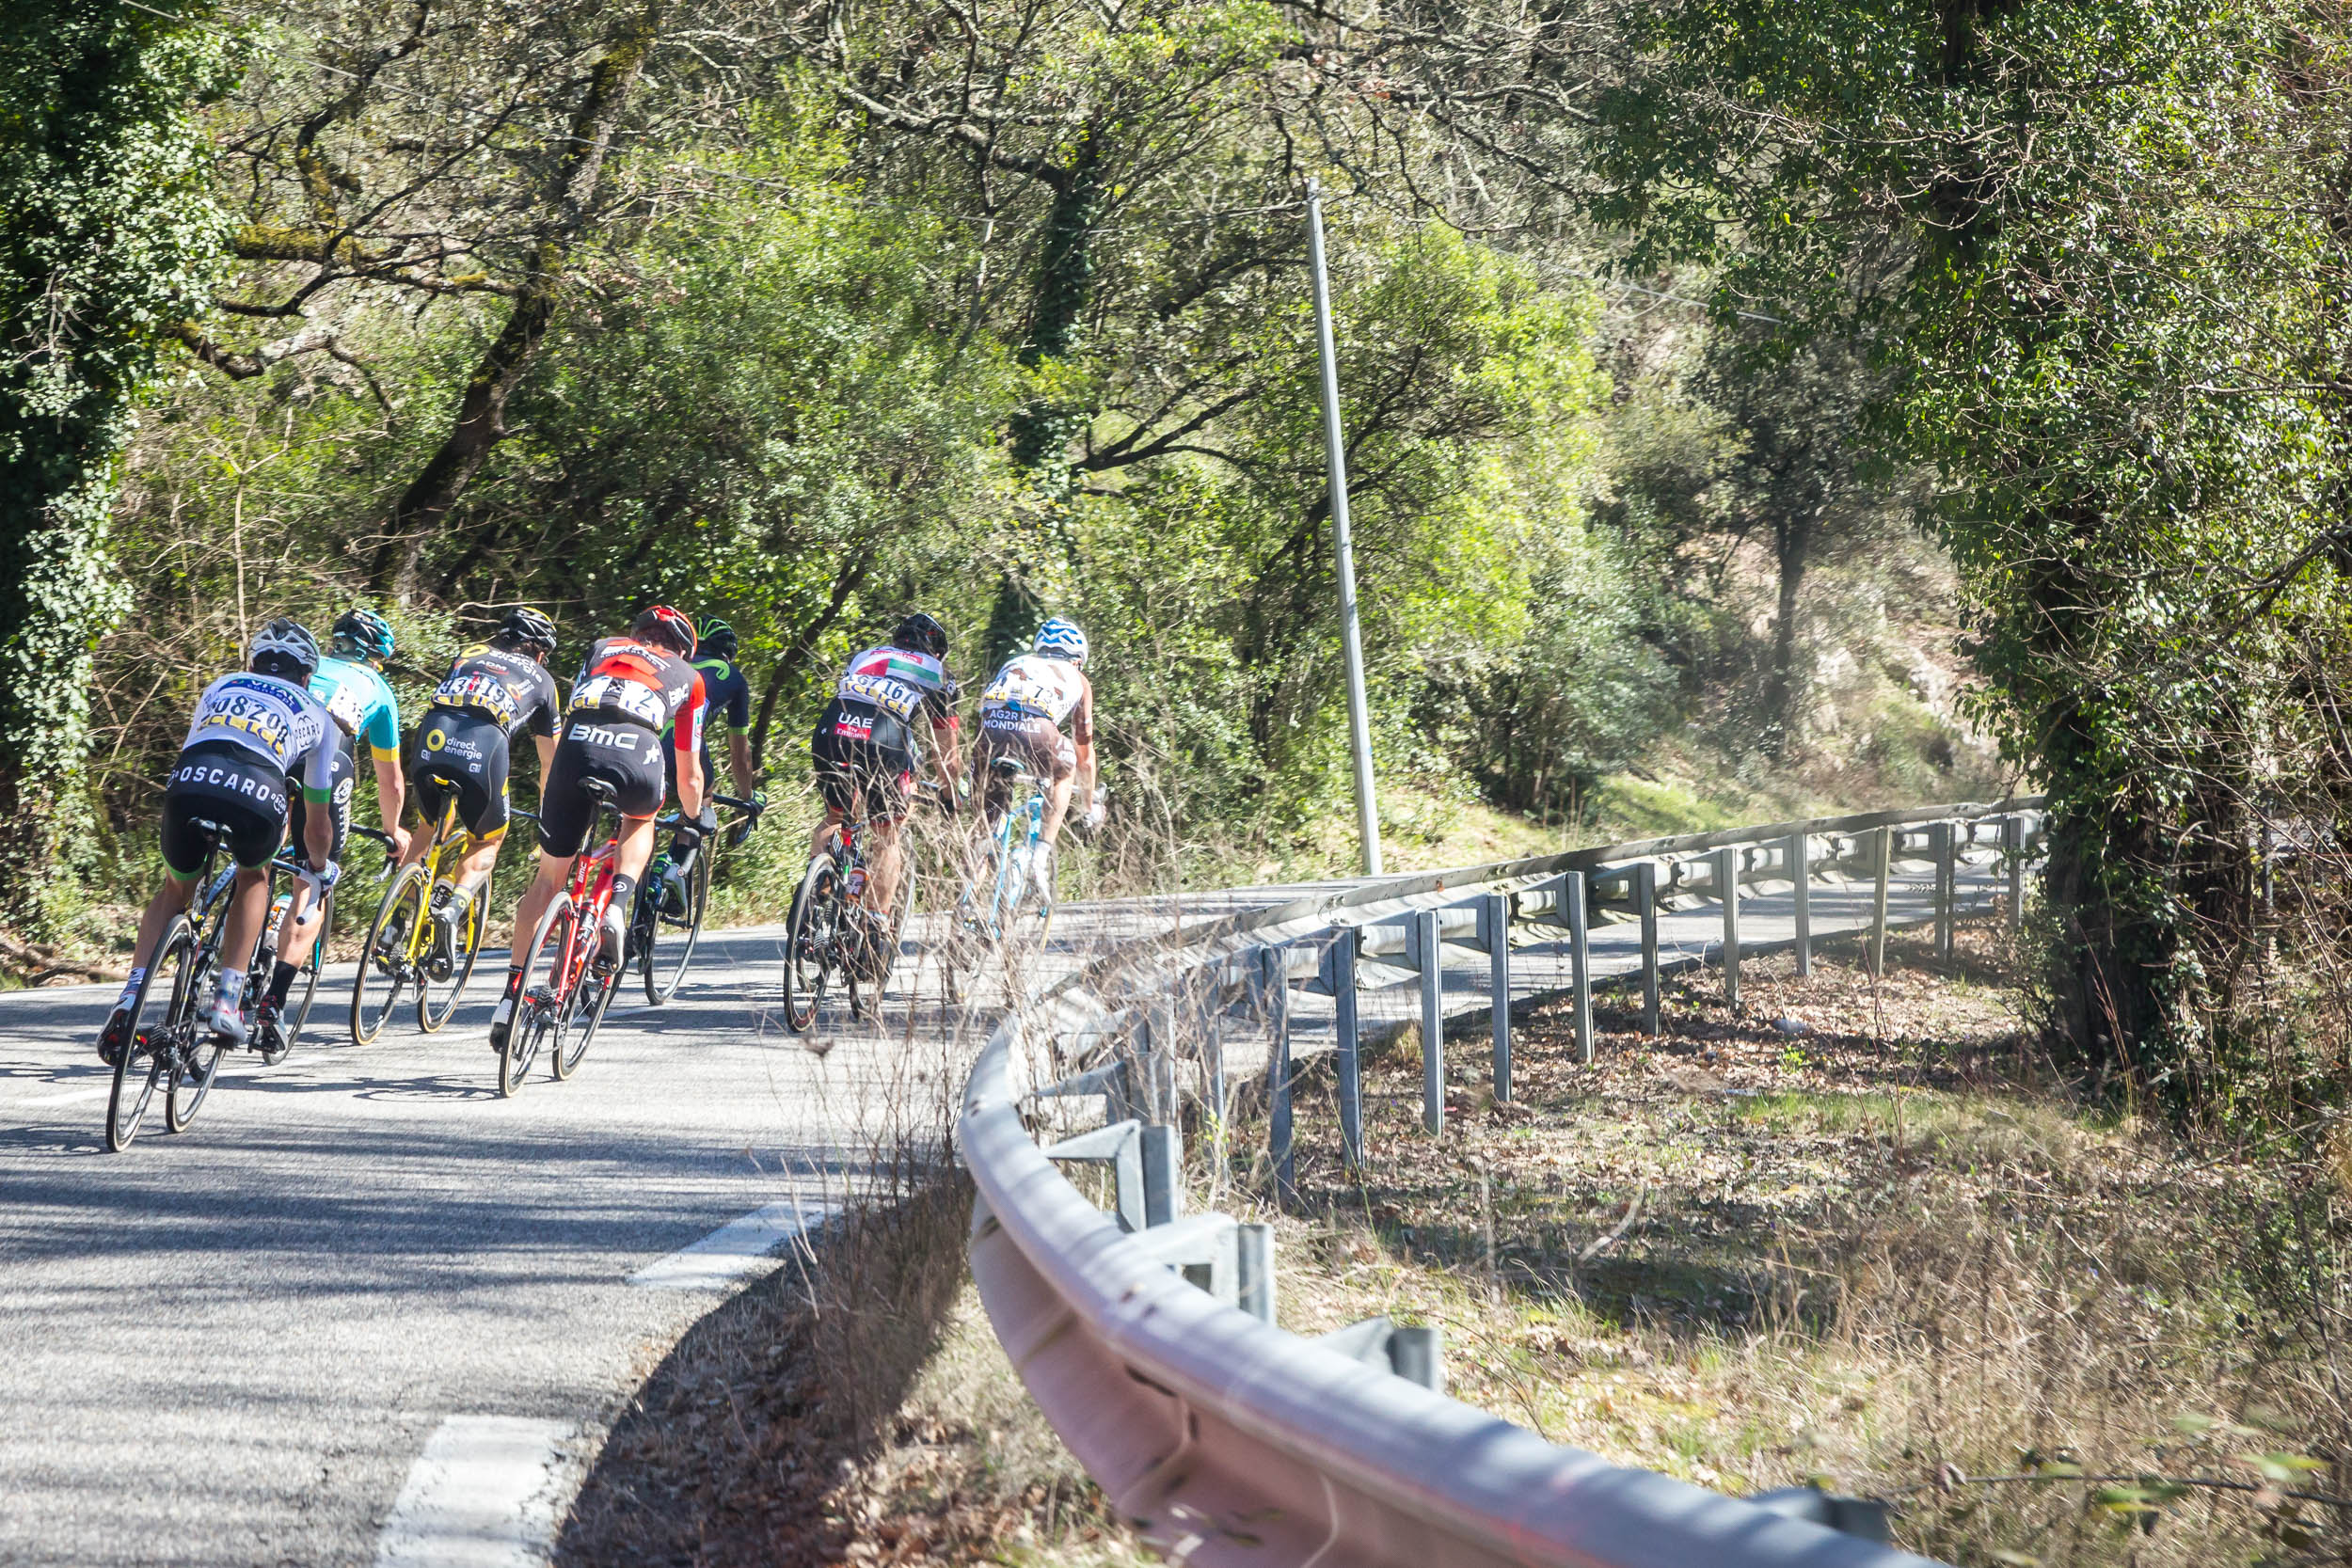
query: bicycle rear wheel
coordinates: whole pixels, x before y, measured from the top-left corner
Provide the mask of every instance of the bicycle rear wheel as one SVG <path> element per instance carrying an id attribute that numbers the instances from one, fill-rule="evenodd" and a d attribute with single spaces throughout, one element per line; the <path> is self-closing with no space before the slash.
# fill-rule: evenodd
<path id="1" fill-rule="evenodd" d="M 662 909 L 650 874 L 644 894 L 651 913 L 641 960 L 644 986 L 649 1001 L 658 1006 L 670 999 L 682 982 L 697 944 L 707 911 L 711 877 L 712 852 L 717 837 L 707 834 L 687 876 L 685 888 L 686 912 L 673 916 Z"/>
<path id="2" fill-rule="evenodd" d="M 415 934 L 425 918 L 428 889 L 421 864 L 403 868 L 384 896 L 361 955 L 353 992 L 350 1027 L 353 1043 L 369 1044 L 379 1035 L 407 985 L 421 979 L 412 960 Z"/>
<path id="3" fill-rule="evenodd" d="M 819 855 L 812 860 L 795 897 L 787 924 L 784 981 L 786 1024 L 793 1033 L 804 1033 L 814 1022 L 831 972 L 836 961 L 840 911 L 838 868 L 829 855 Z"/>
<path id="4" fill-rule="evenodd" d="M 178 1049 L 172 1027 L 182 1015 L 182 993 L 192 991 L 190 969 L 197 943 L 185 915 L 175 915 L 167 927 L 132 1003 L 129 1035 L 115 1069 L 109 1102 L 105 1142 L 109 1152 L 120 1152 L 134 1142 L 145 1114 Z M 193 1015 L 193 1002 L 183 1010 Z"/>
<path id="5" fill-rule="evenodd" d="M 501 1049 L 500 1094 L 509 1098 L 517 1093 L 542 1048 L 551 1044 L 559 1049 L 570 999 L 564 990 L 571 964 L 577 911 L 568 893 L 560 895 L 541 921 L 522 974 L 522 983 L 505 1043 Z"/>
<path id="6" fill-rule="evenodd" d="M 427 1034 L 437 1032 L 448 1022 L 462 996 L 474 970 L 486 926 L 485 904 L 489 895 L 489 884 L 486 880 L 467 902 L 463 923 L 456 934 L 457 950 L 449 978 L 444 982 L 435 982 L 428 972 L 419 974 L 418 1023 Z"/>

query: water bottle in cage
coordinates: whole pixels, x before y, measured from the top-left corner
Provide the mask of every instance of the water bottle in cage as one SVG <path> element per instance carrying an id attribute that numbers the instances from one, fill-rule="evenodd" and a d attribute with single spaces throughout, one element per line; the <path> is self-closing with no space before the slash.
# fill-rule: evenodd
<path id="1" fill-rule="evenodd" d="M 847 875 L 845 882 L 845 891 L 848 897 L 854 898 L 862 895 L 866 886 L 867 875 L 866 869 L 861 866 L 851 868 Z"/>

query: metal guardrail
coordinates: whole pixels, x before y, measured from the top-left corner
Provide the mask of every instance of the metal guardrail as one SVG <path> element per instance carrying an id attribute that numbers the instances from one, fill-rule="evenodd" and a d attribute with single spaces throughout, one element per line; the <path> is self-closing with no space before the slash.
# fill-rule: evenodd
<path id="1" fill-rule="evenodd" d="M 1627 883 L 1626 918 L 1643 920 L 1641 885 L 1668 900 L 1708 885 L 1725 892 L 1725 953 L 1737 963 L 1739 889 L 1780 879 L 1797 890 L 1851 866 L 1873 877 L 1882 933 L 1890 867 L 1919 841 L 1934 870 L 1932 917 L 1947 944 L 1958 865 L 1991 828 L 2014 896 L 2039 825 L 2039 800 L 1768 825 L 1348 886 L 1128 943 L 1011 1009 L 981 1053 L 965 1089 L 959 1141 L 977 1188 L 971 1266 L 998 1337 L 1040 1407 L 1118 1507 L 1162 1551 L 1191 1563 L 1430 1568 L 1434 1564 L 1551 1564 L 1596 1568 L 1889 1568 L 1926 1560 L 1830 1527 L 1838 1500 L 1804 1491 L 1740 1500 L 1548 1441 L 1387 1369 L 1438 1381 L 1425 1354 L 1379 1333 L 1344 1345 L 1304 1339 L 1273 1327 L 1275 1291 L 1268 1234 L 1216 1215 L 1183 1217 L 1173 1022 L 1179 1006 L 1209 1023 L 1237 996 L 1274 1004 L 1269 1102 L 1279 1162 L 1289 1138 L 1287 1000 L 1294 976 L 1337 981 L 1344 1072 L 1354 990 L 1327 958 L 1374 927 L 1404 922 L 1403 951 L 1441 1026 L 1444 946 L 1482 937 L 1505 986 L 1514 923 L 1540 920 L 1577 933 L 1612 904 L 1595 886 Z M 1045 1094 L 1103 1096 L 1104 1129 L 1041 1149 L 1024 1116 Z M 1120 1174 L 1117 1218 L 1097 1210 L 1058 1171 L 1054 1159 L 1103 1161 Z M 1223 1106 L 1222 1065 L 1213 1066 L 1208 1092 Z M 1708 879 L 1684 879 L 1692 860 L 1705 856 Z M 1654 988 L 1659 958 L 1646 943 L 1645 981 Z M 1588 997 L 1592 976 L 1580 963 L 1575 991 Z"/>

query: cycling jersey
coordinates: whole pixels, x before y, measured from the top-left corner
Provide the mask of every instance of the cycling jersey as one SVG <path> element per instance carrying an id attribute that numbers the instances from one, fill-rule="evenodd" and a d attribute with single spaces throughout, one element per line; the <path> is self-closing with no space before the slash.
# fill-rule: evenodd
<path id="1" fill-rule="evenodd" d="M 592 647 L 572 691 L 566 711 L 574 724 L 582 717 L 618 719 L 644 725 L 659 736 L 666 734 L 680 759 L 700 752 L 707 700 L 701 673 L 675 655 L 626 636 L 603 639 Z"/>
<path id="2" fill-rule="evenodd" d="M 365 662 L 331 657 L 324 657 L 309 682 L 310 692 L 324 705 L 344 736 L 364 739 L 375 757 L 397 758 L 400 749 L 400 721 L 396 696 L 379 671 Z"/>
<path id="3" fill-rule="evenodd" d="M 863 704 L 882 710 L 903 722 L 911 722 L 920 709 L 928 709 L 935 722 L 950 717 L 958 689 L 939 659 L 916 652 L 886 645 L 863 651 L 850 659 L 836 687 L 836 699 L 846 704 Z"/>
<path id="4" fill-rule="evenodd" d="M 1072 721 L 1074 740 L 1082 745 L 1092 743 L 1091 686 L 1078 667 L 1069 661 L 1030 653 L 1016 657 L 1002 667 L 982 693 L 980 717 L 983 729 L 1016 728 L 1032 720 L 1044 719 L 1057 727 Z"/>
<path id="5" fill-rule="evenodd" d="M 280 776 L 298 776 L 304 796 L 322 802 L 331 800 L 341 731 L 320 700 L 294 682 L 256 673 L 235 673 L 214 681 L 200 697 L 183 749 L 223 743 L 238 747 L 273 766 Z"/>
<path id="6" fill-rule="evenodd" d="M 526 727 L 532 736 L 553 737 L 561 700 L 552 675 L 529 654 L 485 645 L 465 650 L 429 699 L 432 707 L 489 719 L 509 737 Z"/>
<path id="7" fill-rule="evenodd" d="M 739 732 L 750 728 L 752 720 L 751 690 L 747 678 L 732 660 L 719 657 L 696 658 L 693 667 L 703 674 L 709 712 L 723 719 L 729 729 Z"/>

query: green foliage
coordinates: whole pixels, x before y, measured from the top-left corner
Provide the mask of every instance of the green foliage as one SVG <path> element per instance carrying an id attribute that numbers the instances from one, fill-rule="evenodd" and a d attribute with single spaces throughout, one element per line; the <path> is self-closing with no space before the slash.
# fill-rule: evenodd
<path id="1" fill-rule="evenodd" d="M 191 5 L 171 15 L 142 6 L 30 0 L 12 8 L 0 40 L 0 577 L 11 589 L 0 601 L 0 803 L 9 914 L 38 920 L 42 852 L 54 831 L 47 819 L 59 784 L 80 765 L 87 734 L 90 642 L 125 605 L 107 568 L 107 512 L 133 405 L 180 320 L 200 301 L 221 245 L 221 217 L 203 191 L 194 104 L 223 86 L 229 49 L 204 24 L 210 8 Z"/>

